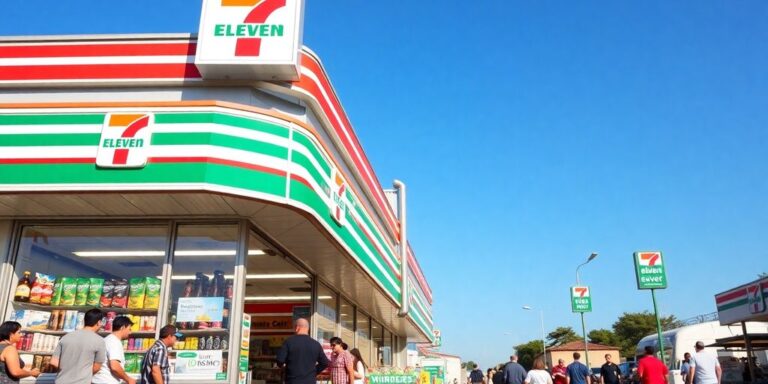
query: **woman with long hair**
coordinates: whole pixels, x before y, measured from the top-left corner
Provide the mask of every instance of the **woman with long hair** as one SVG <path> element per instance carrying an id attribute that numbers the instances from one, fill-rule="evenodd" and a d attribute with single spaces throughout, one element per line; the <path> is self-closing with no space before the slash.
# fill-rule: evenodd
<path id="1" fill-rule="evenodd" d="M 545 364 L 541 358 L 538 358 L 534 361 L 532 369 L 528 372 L 524 382 L 527 384 L 551 384 L 553 383 L 551 375 L 547 372 Z"/>
<path id="2" fill-rule="evenodd" d="M 485 383 L 488 384 L 492 384 L 492 378 L 495 373 L 496 373 L 495 369 L 491 368 L 488 368 L 486 374 L 486 379 Z"/>
<path id="3" fill-rule="evenodd" d="M 364 384 L 365 380 L 365 376 L 367 372 L 368 367 L 363 358 L 358 348 L 354 348 L 349 352 L 353 356 L 353 360 L 355 371 L 355 384 Z"/>
<path id="4" fill-rule="evenodd" d="M 15 346 L 21 339 L 21 325 L 17 322 L 8 321 L 0 325 L 0 384 L 5 384 L 18 383 L 20 379 L 32 376 L 37 378 L 40 374 L 39 369 L 28 370 L 24 368 L 24 362 L 20 359 L 19 354 Z"/>

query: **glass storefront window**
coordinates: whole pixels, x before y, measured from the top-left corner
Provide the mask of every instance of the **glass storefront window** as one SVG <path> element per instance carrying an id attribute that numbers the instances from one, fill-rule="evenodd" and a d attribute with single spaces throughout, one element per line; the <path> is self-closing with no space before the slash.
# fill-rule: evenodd
<path id="1" fill-rule="evenodd" d="M 175 367 L 174 377 L 187 379 L 226 380 L 230 335 L 230 310 L 233 293 L 234 275 L 237 254 L 238 224 L 214 225 L 178 225 L 172 264 L 171 293 L 171 304 L 169 308 L 169 320 L 176 325 L 185 337 L 174 346 L 175 352 L 192 350 L 197 351 L 206 351 L 212 361 L 219 362 L 208 369 L 185 372 L 186 365 L 181 360 L 183 353 L 175 353 Z"/>
<path id="2" fill-rule="evenodd" d="M 361 355 L 369 366 L 373 366 L 374 361 L 371 356 L 372 350 L 371 346 L 370 327 L 370 318 L 362 313 L 358 311 L 356 321 L 357 347 L 360 351 Z"/>
<path id="3" fill-rule="evenodd" d="M 276 364 L 276 353 L 286 338 L 293 334 L 295 321 L 300 318 L 311 320 L 311 294 L 312 286 L 311 277 L 299 269 L 287 258 L 271 248 L 254 233 L 250 233 L 248 253 L 246 260 L 245 312 L 251 316 L 251 332 L 249 342 L 249 368 L 252 372 L 252 379 L 254 383 L 278 384 L 282 382 L 281 370 Z"/>
<path id="4" fill-rule="evenodd" d="M 117 316 L 130 316 L 134 323 L 131 339 L 126 340 L 126 370 L 130 373 L 137 373 L 142 354 L 154 341 L 162 292 L 161 276 L 168 248 L 168 225 L 125 226 L 113 225 L 87 226 L 27 226 L 23 228 L 15 260 L 15 278 L 12 282 L 10 313 L 5 318 L 22 323 L 25 334 L 20 350 L 22 357 L 30 368 L 37 368 L 44 372 L 52 372 L 49 362 L 51 354 L 61 336 L 70 331 L 81 328 L 84 312 L 94 307 L 102 309 L 108 316 L 100 335 L 106 335 L 111 329 L 111 321 Z"/>
<path id="5" fill-rule="evenodd" d="M 321 343 L 328 354 L 330 355 L 330 338 L 337 335 L 336 329 L 337 315 L 337 301 L 336 294 L 323 284 L 318 284 L 318 307 L 316 311 L 317 325 L 317 340 Z"/>
<path id="6" fill-rule="evenodd" d="M 377 322 L 373 321 L 371 327 L 372 338 L 373 346 L 373 351 L 375 358 L 373 365 L 380 367 L 384 366 L 383 361 L 382 346 L 383 348 L 383 327 Z"/>
<path id="7" fill-rule="evenodd" d="M 381 349 L 381 356 L 382 356 L 381 360 L 383 366 L 393 366 L 393 348 L 392 335 L 389 331 L 385 329 L 383 333 L 383 339 Z"/>
<path id="8" fill-rule="evenodd" d="M 354 306 L 347 301 L 342 299 L 340 306 L 339 321 L 341 330 L 340 337 L 348 344 L 350 349 L 355 347 L 354 339 L 355 337 L 354 329 L 355 321 L 354 323 L 355 310 Z"/>

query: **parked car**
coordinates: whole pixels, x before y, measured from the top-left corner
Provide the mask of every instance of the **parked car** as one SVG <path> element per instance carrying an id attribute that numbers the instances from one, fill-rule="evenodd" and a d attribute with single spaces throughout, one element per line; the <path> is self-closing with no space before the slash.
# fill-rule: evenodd
<path id="1" fill-rule="evenodd" d="M 621 376 L 622 382 L 625 384 L 637 384 L 640 382 L 637 373 L 637 364 L 634 360 L 618 364 Z"/>
<path id="2" fill-rule="evenodd" d="M 596 383 L 599 384 L 600 382 L 601 372 L 601 368 L 597 367 L 598 368 L 595 367 L 591 368 L 591 379 L 592 383 Z"/>

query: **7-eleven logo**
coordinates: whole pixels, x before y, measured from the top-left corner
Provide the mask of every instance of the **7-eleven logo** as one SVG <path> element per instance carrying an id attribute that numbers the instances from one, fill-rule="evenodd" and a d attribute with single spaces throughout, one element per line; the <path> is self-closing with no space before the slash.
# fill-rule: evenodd
<path id="1" fill-rule="evenodd" d="M 105 116 L 98 148 L 96 160 L 96 166 L 110 168 L 139 168 L 146 165 L 152 132 L 151 131 L 154 120 L 154 115 L 150 113 L 110 113 Z"/>
<path id="2" fill-rule="evenodd" d="M 762 290 L 760 281 L 757 283 L 747 287 L 748 305 L 749 303 L 750 312 L 754 314 L 759 313 L 765 312 L 766 308 L 765 301 Z"/>
<path id="3" fill-rule="evenodd" d="M 589 287 L 573 287 L 572 290 L 572 297 L 577 298 L 586 298 L 590 297 Z"/>
<path id="4" fill-rule="evenodd" d="M 285 7 L 287 0 L 221 0 L 221 7 L 236 7 L 245 8 L 248 12 L 243 19 L 242 23 L 234 24 L 217 24 L 214 31 L 215 36 L 233 36 L 237 37 L 235 49 L 235 56 L 260 56 L 261 52 L 262 37 L 283 36 L 284 32 L 284 25 L 280 24 L 266 24 L 267 19 L 278 9 Z"/>
<path id="5" fill-rule="evenodd" d="M 639 252 L 638 255 L 638 261 L 641 266 L 658 266 L 662 265 L 662 260 L 660 252 Z"/>
<path id="6" fill-rule="evenodd" d="M 331 177 L 331 186 L 329 196 L 329 207 L 331 211 L 331 215 L 338 224 L 343 226 L 345 224 L 346 210 L 346 202 L 344 198 L 347 187 L 346 183 L 340 173 L 335 169 L 333 169 Z"/>

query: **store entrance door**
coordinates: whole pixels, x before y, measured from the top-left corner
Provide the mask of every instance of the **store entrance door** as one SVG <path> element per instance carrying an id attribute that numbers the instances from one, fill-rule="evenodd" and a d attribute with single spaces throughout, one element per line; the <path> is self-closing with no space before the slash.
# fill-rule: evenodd
<path id="1" fill-rule="evenodd" d="M 249 355 L 249 368 L 252 372 L 252 384 L 278 384 L 282 381 L 281 372 L 276 363 L 276 354 L 285 339 L 294 333 L 294 321 L 299 318 L 311 319 L 311 301 L 312 288 L 311 277 L 300 269 L 288 258 L 267 246 L 255 233 L 251 233 L 246 261 L 246 279 L 244 312 L 251 316 L 250 348 Z"/>

